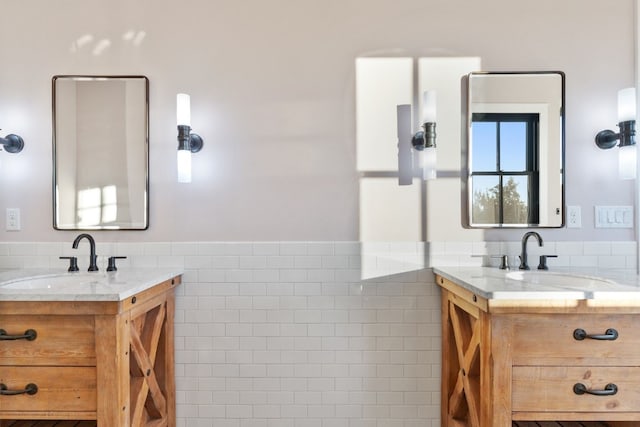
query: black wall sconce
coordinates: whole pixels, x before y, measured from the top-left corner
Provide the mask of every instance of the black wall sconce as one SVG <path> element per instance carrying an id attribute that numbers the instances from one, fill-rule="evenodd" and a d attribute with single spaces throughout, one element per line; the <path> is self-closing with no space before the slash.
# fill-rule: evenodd
<path id="1" fill-rule="evenodd" d="M 14 134 L 10 134 L 3 138 L 0 137 L 0 144 L 4 150 L 9 153 L 17 153 L 21 152 L 24 146 L 24 142 L 23 138 Z"/>
<path id="2" fill-rule="evenodd" d="M 177 96 L 177 113 L 178 143 L 177 158 L 178 182 L 187 183 L 191 183 L 191 154 L 198 152 L 203 148 L 203 139 L 197 134 L 191 132 L 190 121 L 190 97 L 188 94 L 180 93 Z"/>
<path id="3" fill-rule="evenodd" d="M 437 175 L 436 166 L 437 166 L 436 145 L 436 92 L 432 90 L 423 92 L 421 122 L 422 120 L 422 130 L 415 133 L 412 139 L 412 144 L 418 155 L 418 162 L 419 166 L 422 170 L 422 176 L 424 180 L 428 180 L 435 179 Z"/>
<path id="4" fill-rule="evenodd" d="M 595 138 L 596 145 L 602 149 L 610 149 L 617 145 L 619 148 L 619 179 L 636 179 L 636 157 L 635 130 L 636 108 L 636 97 L 635 88 L 627 88 L 618 91 L 618 121 L 619 133 L 609 130 L 600 131 Z"/>

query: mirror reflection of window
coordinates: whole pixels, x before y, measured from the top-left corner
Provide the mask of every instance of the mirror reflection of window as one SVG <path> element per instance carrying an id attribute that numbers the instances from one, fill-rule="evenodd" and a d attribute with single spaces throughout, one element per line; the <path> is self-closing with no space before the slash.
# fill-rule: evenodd
<path id="1" fill-rule="evenodd" d="M 102 201 L 101 205 L 102 211 L 101 213 L 102 223 L 112 223 L 116 221 L 118 212 L 117 197 L 117 189 L 115 185 L 105 186 L 102 190 Z"/>
<path id="2" fill-rule="evenodd" d="M 100 202 L 101 198 L 101 193 L 99 188 L 91 188 L 89 189 L 81 190 L 78 192 L 77 203 L 77 221 L 80 226 L 91 226 L 99 224 L 101 216 Z"/>
<path id="3" fill-rule="evenodd" d="M 77 222 L 79 226 L 89 227 L 114 222 L 117 218 L 117 191 L 116 186 L 110 185 L 103 188 L 91 188 L 78 191 L 77 199 Z"/>
<path id="4" fill-rule="evenodd" d="M 534 113 L 529 114 L 513 113 L 473 113 L 471 127 L 474 144 L 471 156 L 472 210 L 472 223 L 481 225 L 504 224 L 539 224 L 539 219 L 537 202 L 539 185 L 538 162 L 538 137 L 539 115 Z"/>

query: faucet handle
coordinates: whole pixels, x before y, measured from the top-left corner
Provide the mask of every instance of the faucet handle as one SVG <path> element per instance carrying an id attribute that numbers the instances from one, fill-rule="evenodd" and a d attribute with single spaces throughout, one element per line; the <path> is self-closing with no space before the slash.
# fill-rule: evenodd
<path id="1" fill-rule="evenodd" d="M 79 271 L 79 269 L 77 263 L 77 257 L 70 256 L 66 257 L 62 256 L 58 258 L 61 259 L 67 259 L 70 261 L 68 270 L 66 271 L 71 272 L 75 272 Z"/>
<path id="2" fill-rule="evenodd" d="M 95 255 L 90 255 L 90 264 L 87 271 L 89 272 L 98 271 L 99 271 L 99 269 L 97 265 L 97 255 L 93 254 Z"/>
<path id="3" fill-rule="evenodd" d="M 116 259 L 125 259 L 128 257 L 124 256 L 112 256 L 108 258 L 108 265 L 107 270 L 108 272 L 113 271 L 117 271 L 116 263 Z"/>
<path id="4" fill-rule="evenodd" d="M 559 256 L 557 255 L 540 255 L 539 261 L 538 270 L 548 270 L 547 262 L 547 258 L 556 258 Z"/>
<path id="5" fill-rule="evenodd" d="M 500 264 L 499 269 L 504 270 L 509 270 L 510 268 L 509 263 L 509 259 L 508 255 L 504 254 L 502 255 L 492 255 L 491 258 L 500 258 Z"/>

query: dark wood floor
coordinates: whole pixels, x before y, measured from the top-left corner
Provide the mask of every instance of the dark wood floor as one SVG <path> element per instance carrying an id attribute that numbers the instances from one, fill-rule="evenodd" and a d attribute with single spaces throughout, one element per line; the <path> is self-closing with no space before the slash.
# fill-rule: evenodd
<path id="1" fill-rule="evenodd" d="M 97 427 L 97 421 L 87 421 L 47 420 L 34 421 L 30 420 L 0 420 L 0 427 Z"/>
<path id="2" fill-rule="evenodd" d="M 39 421 L 13 420 L 0 420 L 0 427 L 96 427 L 97 425 L 96 421 L 70 421 L 48 420 Z M 609 427 L 605 422 L 570 422 L 532 421 L 514 421 L 511 427 Z"/>
<path id="3" fill-rule="evenodd" d="M 536 422 L 528 421 L 514 421 L 511 427 L 608 427 L 607 423 L 601 422 L 586 422 L 564 421 L 554 422 L 556 421 L 540 421 Z"/>

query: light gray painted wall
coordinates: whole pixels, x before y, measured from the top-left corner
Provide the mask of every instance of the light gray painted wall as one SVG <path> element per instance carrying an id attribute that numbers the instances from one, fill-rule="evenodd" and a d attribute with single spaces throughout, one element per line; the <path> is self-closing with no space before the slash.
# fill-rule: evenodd
<path id="1" fill-rule="evenodd" d="M 2 1 L 4 21 L 0 29 L 0 124 L 3 132 L 23 135 L 27 147 L 18 155 L 0 154 L 0 213 L 9 206 L 22 209 L 22 232 L 0 232 L 3 241 L 69 241 L 74 233 L 53 231 L 51 224 L 51 77 L 56 74 L 144 74 L 150 78 L 151 100 L 151 226 L 149 231 L 96 233 L 101 241 L 169 241 L 358 240 L 358 175 L 355 169 L 354 63 L 358 56 L 480 56 L 485 70 L 563 70 L 567 76 L 567 204 L 583 206 L 583 229 L 545 231 L 545 237 L 554 240 L 634 240 L 633 230 L 604 231 L 593 229 L 593 204 L 634 205 L 633 183 L 618 181 L 616 153 L 597 150 L 592 139 L 599 130 L 616 126 L 616 90 L 634 84 L 634 1 L 618 0 L 615 6 L 598 0 L 515 2 L 510 0 L 456 1 L 426 0 L 272 1 L 67 0 L 60 2 L 30 0 L 19 2 Z M 205 149 L 194 157 L 194 182 L 190 185 L 178 185 L 175 170 L 175 94 L 183 90 L 192 95 L 192 122 L 195 131 L 205 137 Z M 522 232 L 485 232 L 484 239 L 515 240 Z"/>

